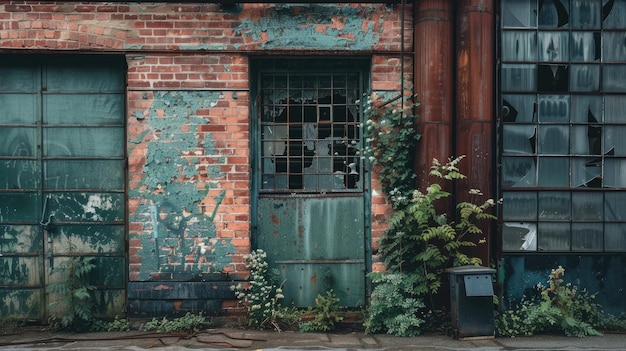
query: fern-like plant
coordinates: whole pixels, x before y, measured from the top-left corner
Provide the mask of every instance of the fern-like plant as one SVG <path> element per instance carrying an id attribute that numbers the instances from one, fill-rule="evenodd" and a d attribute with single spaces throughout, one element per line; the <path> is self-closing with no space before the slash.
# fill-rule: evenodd
<path id="1" fill-rule="evenodd" d="M 96 304 L 94 293 L 95 286 L 89 283 L 89 273 L 97 267 L 94 263 L 95 257 L 91 257 L 77 256 L 64 261 L 57 267 L 52 270 L 52 276 L 56 276 L 58 283 L 50 284 L 49 289 L 56 296 L 56 300 L 49 304 L 51 313 L 49 321 L 52 326 L 75 331 L 86 331 L 92 318 Z"/>

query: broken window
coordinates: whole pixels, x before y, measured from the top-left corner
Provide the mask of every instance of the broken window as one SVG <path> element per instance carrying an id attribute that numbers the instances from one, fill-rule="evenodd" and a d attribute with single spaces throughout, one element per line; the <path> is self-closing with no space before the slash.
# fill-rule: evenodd
<path id="1" fill-rule="evenodd" d="M 260 154 L 261 192 L 306 192 L 310 193 L 356 191 L 363 191 L 363 166 L 359 151 L 361 147 L 361 114 L 359 100 L 363 93 L 363 73 L 359 64 L 350 61 L 310 60 L 273 60 L 267 69 L 261 68 L 259 75 Z"/>
<path id="2" fill-rule="evenodd" d="M 503 0 L 501 10 L 501 110 L 500 179 L 503 201 L 503 251 L 626 251 L 626 218 L 619 213 L 626 203 L 626 88 L 626 0 Z"/>

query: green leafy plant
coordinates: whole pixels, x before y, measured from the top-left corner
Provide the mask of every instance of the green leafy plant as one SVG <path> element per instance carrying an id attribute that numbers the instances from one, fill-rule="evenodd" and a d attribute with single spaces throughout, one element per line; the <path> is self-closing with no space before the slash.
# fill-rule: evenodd
<path id="1" fill-rule="evenodd" d="M 332 289 L 327 291 L 325 295 L 318 294 L 315 300 L 316 306 L 315 308 L 311 308 L 306 312 L 314 314 L 314 318 L 310 321 L 303 322 L 301 325 L 301 331 L 310 332 L 322 332 L 334 330 L 337 323 L 343 320 L 343 318 L 340 314 L 339 297 L 338 299 Z"/>
<path id="2" fill-rule="evenodd" d="M 117 315 L 113 320 L 109 320 L 97 319 L 90 322 L 89 326 L 89 330 L 93 332 L 100 332 L 127 331 L 131 330 L 131 324 L 129 320 L 125 318 L 120 318 Z"/>
<path id="3" fill-rule="evenodd" d="M 264 329 L 270 325 L 276 330 L 280 331 L 282 325 L 291 323 L 293 313 L 288 309 L 281 306 L 281 301 L 284 297 L 282 290 L 282 285 L 278 285 L 274 283 L 275 278 L 277 274 L 270 271 L 267 261 L 267 254 L 261 249 L 257 249 L 244 257 L 244 261 L 250 272 L 250 280 L 247 284 L 241 283 L 231 286 L 231 289 L 235 291 L 235 295 L 240 302 L 246 308 L 248 320 L 248 325 L 260 329 Z"/>
<path id="4" fill-rule="evenodd" d="M 419 315 L 425 306 L 422 297 L 415 291 L 414 287 L 416 283 L 416 276 L 403 273 L 379 273 L 381 272 L 370 275 L 375 286 L 372 292 L 370 304 L 365 322 L 364 323 L 367 333 L 386 333 L 401 336 L 415 336 L 420 334 L 421 330 L 420 326 L 424 323 L 424 319 Z"/>
<path id="5" fill-rule="evenodd" d="M 496 319 L 496 332 L 501 336 L 532 335 L 538 332 L 561 332 L 568 336 L 584 337 L 590 335 L 602 335 L 593 325 L 600 325 L 603 313 L 600 306 L 594 302 L 595 296 L 583 290 L 579 292 L 577 287 L 569 283 L 565 283 L 562 278 L 566 270 L 560 266 L 552 270 L 548 279 L 548 286 L 538 284 L 539 296 L 537 300 L 525 300 L 514 309 L 498 313 Z"/>
<path id="6" fill-rule="evenodd" d="M 365 115 L 366 119 L 364 133 L 366 144 L 361 154 L 365 157 L 375 166 L 383 191 L 392 196 L 392 206 L 403 203 L 402 194 L 409 194 L 414 188 L 416 176 L 412 168 L 417 142 L 420 137 L 413 125 L 418 116 L 412 112 L 420 104 L 413 101 L 415 97 L 411 97 L 407 100 L 403 96 L 384 102 L 369 96 L 364 103 Z M 400 198 L 393 198 L 397 194 Z"/>
<path id="7" fill-rule="evenodd" d="M 154 318 L 150 321 L 142 325 L 139 329 L 146 331 L 152 331 L 160 333 L 174 333 L 183 332 L 189 334 L 193 334 L 201 331 L 211 326 L 210 318 L 206 317 L 202 313 L 194 314 L 187 312 L 184 316 L 172 319 L 165 317 L 160 319 Z"/>
<path id="8" fill-rule="evenodd" d="M 52 270 L 52 276 L 56 276 L 58 283 L 50 284 L 49 287 L 51 292 L 56 295 L 57 299 L 49 304 L 50 310 L 50 323 L 52 326 L 75 331 L 86 331 L 90 321 L 93 317 L 94 311 L 96 306 L 96 302 L 94 294 L 95 286 L 89 283 L 89 273 L 96 268 L 94 263 L 95 257 L 91 257 L 77 256 L 64 261 L 57 267 Z"/>

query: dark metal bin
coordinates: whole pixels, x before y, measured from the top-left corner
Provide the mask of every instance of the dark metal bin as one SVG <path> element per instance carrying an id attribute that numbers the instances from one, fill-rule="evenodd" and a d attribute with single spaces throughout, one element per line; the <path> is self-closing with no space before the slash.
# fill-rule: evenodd
<path id="1" fill-rule="evenodd" d="M 495 335 L 493 298 L 494 293 L 493 286 L 493 275 L 497 270 L 479 266 L 468 265 L 451 268 L 446 270 L 450 275 L 450 285 L 451 311 L 453 334 L 456 339 L 481 338 L 493 338 Z"/>

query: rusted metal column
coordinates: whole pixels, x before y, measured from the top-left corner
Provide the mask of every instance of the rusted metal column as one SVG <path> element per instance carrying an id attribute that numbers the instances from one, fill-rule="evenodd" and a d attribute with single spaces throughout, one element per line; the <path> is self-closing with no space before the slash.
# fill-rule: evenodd
<path id="1" fill-rule="evenodd" d="M 494 0 L 457 0 L 458 8 L 456 30 L 456 123 L 456 154 L 468 156 L 461 163 L 461 171 L 468 176 L 468 182 L 457 182 L 456 187 L 457 201 L 469 200 L 468 190 L 473 189 L 481 189 L 485 199 L 494 197 L 495 182 L 494 153 L 494 135 L 495 125 L 494 102 L 494 54 L 495 50 L 494 31 Z M 487 223 L 482 227 L 487 245 L 479 245 L 470 253 L 482 259 L 485 266 L 489 264 L 492 226 Z"/>
<path id="2" fill-rule="evenodd" d="M 415 56 L 414 69 L 415 91 L 418 95 L 419 106 L 416 127 L 421 135 L 414 168 L 418 178 L 417 187 L 423 191 L 430 182 L 428 175 L 432 159 L 436 158 L 443 162 L 452 155 L 453 125 L 453 82 L 454 78 L 453 63 L 454 48 L 453 35 L 454 25 L 453 6 L 456 1 L 444 0 L 420 0 L 415 2 L 414 37 L 414 46 Z"/>

